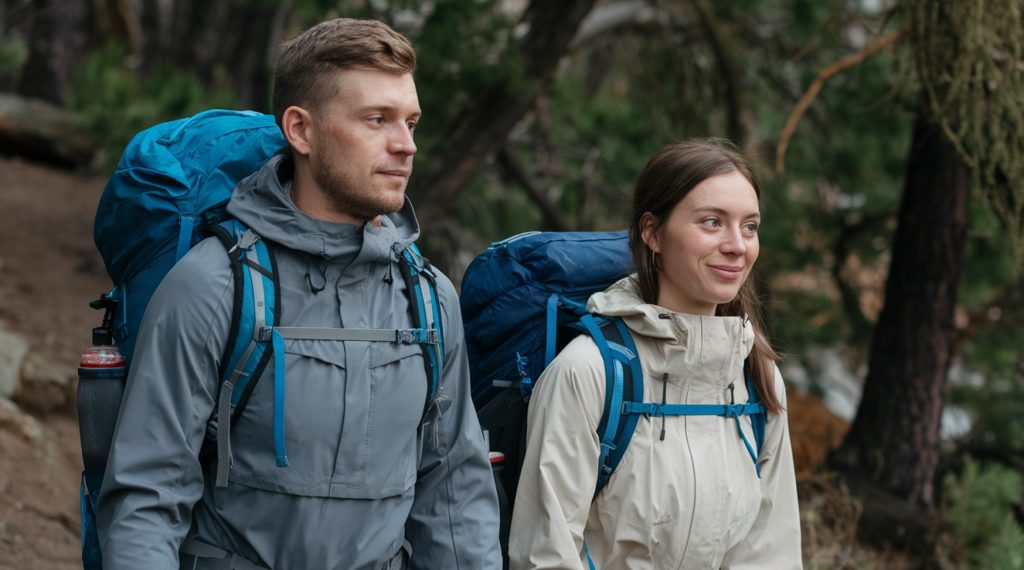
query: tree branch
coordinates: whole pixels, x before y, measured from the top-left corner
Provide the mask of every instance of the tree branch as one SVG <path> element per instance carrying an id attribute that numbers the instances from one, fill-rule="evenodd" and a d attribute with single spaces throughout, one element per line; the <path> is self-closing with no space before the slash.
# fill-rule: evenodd
<path id="1" fill-rule="evenodd" d="M 566 231 L 570 230 L 570 224 L 555 204 L 551 202 L 540 188 L 539 189 L 519 161 L 507 147 L 502 147 L 496 155 L 498 165 L 507 178 L 522 188 L 541 212 L 546 227 L 555 231 Z"/>
<path id="2" fill-rule="evenodd" d="M 784 172 L 784 157 L 789 142 L 802 116 L 814 100 L 826 81 L 835 74 L 860 64 L 874 55 L 879 51 L 901 40 L 908 33 L 908 26 L 904 27 L 880 38 L 860 51 L 844 58 L 822 69 L 791 112 L 780 135 L 779 141 L 776 149 L 776 171 L 780 173 Z"/>
<path id="3" fill-rule="evenodd" d="M 725 83 L 728 101 L 728 137 L 738 144 L 744 145 L 749 131 L 748 127 L 752 122 L 747 105 L 741 78 L 742 74 L 736 63 L 735 52 L 726 32 L 716 18 L 711 3 L 707 0 L 694 0 L 693 4 L 699 16 L 716 59 L 718 70 Z"/>
<path id="4" fill-rule="evenodd" d="M 433 219 L 442 217 L 486 159 L 504 145 L 509 132 L 525 114 L 540 93 L 551 83 L 557 67 L 585 16 L 591 11 L 596 0 L 569 0 L 558 2 L 547 0 L 532 0 L 524 13 L 522 25 L 529 30 L 515 49 L 521 50 L 524 63 L 523 72 L 524 81 L 515 85 L 502 84 L 475 98 L 447 129 L 443 129 L 445 145 L 430 162 L 428 171 L 412 179 L 409 192 L 418 206 L 419 220 L 426 231 Z"/>

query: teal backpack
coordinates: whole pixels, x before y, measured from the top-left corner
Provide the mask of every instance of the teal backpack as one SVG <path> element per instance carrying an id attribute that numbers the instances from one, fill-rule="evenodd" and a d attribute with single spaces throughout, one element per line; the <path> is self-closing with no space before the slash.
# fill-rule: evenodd
<path id="1" fill-rule="evenodd" d="M 239 181 L 258 170 L 270 157 L 286 147 L 286 142 L 272 116 L 249 111 L 210 110 L 184 119 L 159 124 L 137 134 L 127 146 L 99 201 L 93 235 L 115 287 L 91 306 L 105 310 L 103 325 L 94 330 L 94 345 L 115 343 L 130 368 L 140 323 L 151 296 L 165 275 L 194 245 L 213 235 L 223 244 L 231 265 L 234 283 L 232 324 L 221 361 L 221 385 L 216 412 L 218 433 L 205 443 L 203 461 L 216 457 L 216 486 L 227 486 L 230 452 L 230 428 L 245 408 L 252 391 L 272 359 L 274 363 L 273 449 L 277 467 L 288 467 L 284 435 L 284 338 L 305 338 L 372 341 L 418 344 L 423 348 L 428 387 L 423 416 L 436 396 L 444 361 L 443 335 L 434 272 L 415 245 L 394 253 L 410 299 L 411 328 L 394 330 L 278 327 L 281 311 L 280 292 L 273 246 L 225 212 L 232 190 Z M 101 570 L 102 558 L 96 533 L 96 507 L 120 402 L 120 390 L 103 394 L 99 383 L 79 382 L 80 431 L 86 468 L 81 481 L 82 551 L 84 570 Z"/>

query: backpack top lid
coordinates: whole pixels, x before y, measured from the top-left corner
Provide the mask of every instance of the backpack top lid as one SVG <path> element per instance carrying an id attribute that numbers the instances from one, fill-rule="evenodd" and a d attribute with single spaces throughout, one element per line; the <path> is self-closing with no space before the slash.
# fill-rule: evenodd
<path id="1" fill-rule="evenodd" d="M 460 300 L 464 319 L 474 398 L 478 408 L 493 396 L 493 381 L 516 380 L 522 375 L 516 364 L 518 356 L 526 357 L 528 375 L 535 380 L 543 369 L 546 332 L 547 304 L 552 293 L 584 305 L 591 294 L 600 291 L 634 271 L 628 244 L 628 231 L 612 232 L 528 232 L 493 244 L 472 262 L 463 277 Z"/>
<path id="2" fill-rule="evenodd" d="M 272 116 L 249 111 L 211 110 L 188 118 L 162 123 L 139 132 L 127 146 L 100 199 L 94 227 L 94 240 L 104 260 L 108 274 L 116 285 L 126 282 L 161 256 L 177 250 L 180 229 L 199 229 L 204 221 L 213 221 L 223 208 L 237 182 L 257 170 L 274 153 L 285 147 L 286 143 Z M 186 249 L 196 241 L 192 235 L 187 235 Z"/>

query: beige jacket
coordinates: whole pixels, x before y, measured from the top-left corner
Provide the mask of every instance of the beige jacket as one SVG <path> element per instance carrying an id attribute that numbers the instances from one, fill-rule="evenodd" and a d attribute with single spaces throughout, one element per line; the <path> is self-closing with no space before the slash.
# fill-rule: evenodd
<path id="1" fill-rule="evenodd" d="M 510 544 L 511 568 L 588 569 L 584 541 L 597 569 L 801 569 L 800 526 L 793 464 L 786 414 L 769 415 L 761 458 L 761 479 L 738 433 L 735 419 L 716 416 L 641 417 L 628 449 L 606 488 L 593 500 L 600 443 L 596 431 L 604 405 L 605 374 L 598 348 L 588 336 L 582 335 L 571 342 L 542 374 L 533 395 L 528 416 L 528 442 L 513 514 Z M 664 385 L 667 403 L 729 403 L 729 383 L 735 384 L 735 402 L 744 403 L 748 398 L 742 373 L 743 362 L 753 343 L 752 327 L 739 317 L 706 317 L 674 313 L 640 301 L 633 281 L 627 278 L 591 298 L 587 307 L 595 313 L 623 317 L 633 334 L 644 370 L 644 400 L 661 402 Z M 750 444 L 754 441 L 749 415 L 740 419 Z M 776 368 L 775 388 L 785 406 L 785 388 Z M 660 439 L 664 419 L 665 440 Z M 661 379 L 668 372 L 667 387 Z"/>

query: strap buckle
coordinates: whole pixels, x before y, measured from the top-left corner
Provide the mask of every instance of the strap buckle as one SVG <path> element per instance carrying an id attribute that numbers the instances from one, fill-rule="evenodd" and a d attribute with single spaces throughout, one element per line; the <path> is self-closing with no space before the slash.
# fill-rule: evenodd
<path id="1" fill-rule="evenodd" d="M 397 329 L 395 342 L 402 344 L 430 344 L 435 345 L 439 344 L 439 338 L 437 329 Z"/>
<path id="2" fill-rule="evenodd" d="M 273 331 L 273 327 L 267 326 L 262 326 L 257 329 L 255 333 L 255 341 L 260 342 L 270 342 L 272 339 Z"/>

